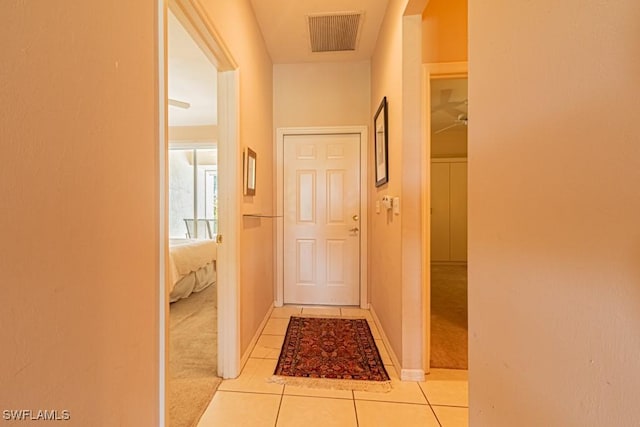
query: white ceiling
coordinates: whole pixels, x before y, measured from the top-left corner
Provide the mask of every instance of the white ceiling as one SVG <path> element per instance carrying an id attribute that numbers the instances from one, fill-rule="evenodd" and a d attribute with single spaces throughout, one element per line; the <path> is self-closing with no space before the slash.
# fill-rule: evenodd
<path id="1" fill-rule="evenodd" d="M 273 63 L 327 62 L 367 60 L 372 54 L 389 0 L 251 0 L 260 27 Z M 217 74 L 215 68 L 181 25 L 175 16 L 169 11 L 168 16 L 168 98 L 189 103 L 191 108 L 185 109 L 169 105 L 169 126 L 194 126 L 217 125 Z M 338 13 L 344 12 L 364 12 L 356 51 L 311 53 L 307 19 L 307 15 Z"/>
<path id="2" fill-rule="evenodd" d="M 376 43 L 380 27 L 388 4 L 388 0 L 251 0 L 252 5 L 273 63 L 328 62 L 365 60 L 370 58 Z M 316 14 L 364 11 L 364 17 L 356 51 L 311 53 L 307 19 L 307 15 Z"/>
<path id="3" fill-rule="evenodd" d="M 217 72 L 214 66 L 206 57 L 202 51 L 195 43 L 173 14 L 169 11 L 168 16 L 168 98 L 173 99 L 191 104 L 190 108 L 185 109 L 169 105 L 169 126 L 192 126 L 217 125 Z"/>

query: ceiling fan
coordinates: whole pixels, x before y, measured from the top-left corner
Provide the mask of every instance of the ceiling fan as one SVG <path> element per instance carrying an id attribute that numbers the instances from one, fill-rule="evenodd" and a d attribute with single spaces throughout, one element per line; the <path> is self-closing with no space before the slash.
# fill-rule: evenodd
<path id="1" fill-rule="evenodd" d="M 467 126 L 468 124 L 468 118 L 467 114 L 461 113 L 460 113 L 454 121 L 453 123 L 445 127 L 435 131 L 434 134 L 439 134 L 450 129 L 460 126 Z"/>
<path id="2" fill-rule="evenodd" d="M 468 126 L 468 114 L 467 116 L 468 99 L 458 100 L 454 100 L 454 90 L 450 88 L 440 89 L 439 98 L 439 103 L 433 106 L 432 113 L 442 112 L 451 117 L 452 123 L 438 130 L 434 131 L 434 134 L 438 134 L 453 128 L 461 126 Z"/>
<path id="3" fill-rule="evenodd" d="M 172 106 L 185 109 L 189 109 L 191 105 L 190 103 L 173 99 L 169 98 L 168 100 L 168 104 L 171 106 Z"/>
<path id="4" fill-rule="evenodd" d="M 453 89 L 442 89 L 440 92 L 440 102 L 432 108 L 432 113 L 439 111 L 445 112 L 451 116 L 456 117 L 460 114 L 464 114 L 469 100 L 465 99 L 460 101 L 452 101 Z"/>

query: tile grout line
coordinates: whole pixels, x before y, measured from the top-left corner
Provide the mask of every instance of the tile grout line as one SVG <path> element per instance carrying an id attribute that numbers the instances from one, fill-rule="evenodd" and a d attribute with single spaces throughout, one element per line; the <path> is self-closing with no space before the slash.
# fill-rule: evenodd
<path id="1" fill-rule="evenodd" d="M 217 390 L 216 393 L 220 392 L 221 393 L 233 393 L 242 394 L 263 395 L 269 395 L 273 396 L 281 394 L 279 393 L 259 392 L 254 391 L 236 390 Z"/>
<path id="2" fill-rule="evenodd" d="M 469 409 L 469 407 L 467 406 L 454 405 L 442 404 L 432 404 L 431 406 L 439 407 L 454 408 L 465 409 Z"/>
<path id="3" fill-rule="evenodd" d="M 435 411 L 431 405 L 429 405 L 429 407 L 431 410 L 439 426 L 442 427 L 442 424 L 439 419 Z"/>
<path id="4" fill-rule="evenodd" d="M 276 416 L 274 427 L 277 427 L 279 416 L 283 400 L 284 394 L 284 392 L 286 385 L 283 385 L 280 397 L 280 399 Z"/>
<path id="5" fill-rule="evenodd" d="M 386 400 L 369 399 L 365 399 L 359 398 L 361 399 L 353 398 L 357 401 L 366 402 L 387 403 L 406 405 L 410 405 L 423 407 L 430 406 L 428 403 L 419 403 L 402 401 Z"/>
<path id="6" fill-rule="evenodd" d="M 354 409 L 356 420 L 356 427 L 359 427 L 359 422 L 357 409 L 355 397 L 355 394 L 353 390 L 351 390 L 353 402 Z"/>
<path id="7" fill-rule="evenodd" d="M 294 397 L 310 398 L 315 399 L 321 399 L 336 400 L 340 401 L 351 400 L 352 398 L 345 398 L 329 396 L 316 396 L 312 395 L 296 394 L 285 394 L 285 396 Z"/>
<path id="8" fill-rule="evenodd" d="M 422 393 L 425 399 L 439 426 L 442 427 L 442 424 L 439 419 L 424 390 L 420 385 L 418 382 L 418 387 Z"/>

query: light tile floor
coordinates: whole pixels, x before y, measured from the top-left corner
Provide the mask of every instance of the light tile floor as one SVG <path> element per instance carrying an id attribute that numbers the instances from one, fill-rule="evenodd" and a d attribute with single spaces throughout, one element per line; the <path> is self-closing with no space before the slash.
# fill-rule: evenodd
<path id="1" fill-rule="evenodd" d="M 369 312 L 356 308 L 338 308 L 296 307 L 287 306 L 274 309 L 269 320 L 240 375 L 237 379 L 223 381 L 197 427 L 231 426 L 236 427 L 282 427 L 295 426 L 382 427 L 389 426 L 418 427 L 468 427 L 468 398 L 467 371 L 439 369 L 434 369 L 424 382 L 404 382 L 399 380 L 391 360 Z M 359 316 L 367 318 L 382 358 L 392 381 L 392 392 L 384 393 L 318 389 L 287 386 L 268 382 L 275 368 L 290 316 L 296 314 L 325 315 L 349 317 Z"/>

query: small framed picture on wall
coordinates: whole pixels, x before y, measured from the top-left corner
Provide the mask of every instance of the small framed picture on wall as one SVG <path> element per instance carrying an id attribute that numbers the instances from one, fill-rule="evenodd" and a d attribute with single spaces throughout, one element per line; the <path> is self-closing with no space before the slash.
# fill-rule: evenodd
<path id="1" fill-rule="evenodd" d="M 247 147 L 244 154 L 244 174 L 245 188 L 244 195 L 254 196 L 256 189 L 256 170 L 257 156 L 255 152 L 251 149 Z"/>

